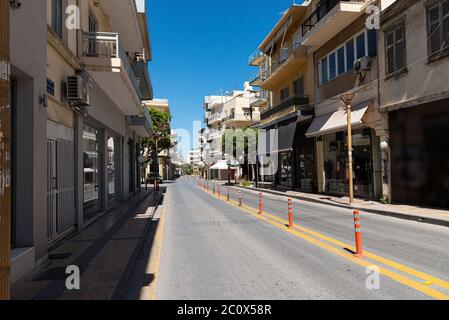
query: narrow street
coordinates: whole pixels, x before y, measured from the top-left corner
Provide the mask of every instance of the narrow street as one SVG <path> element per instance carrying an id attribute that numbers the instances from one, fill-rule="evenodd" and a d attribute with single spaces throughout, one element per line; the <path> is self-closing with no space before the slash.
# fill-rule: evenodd
<path id="1" fill-rule="evenodd" d="M 362 228 L 366 258 L 357 260 L 350 252 L 354 236 L 352 213 L 347 210 L 315 204 L 294 201 L 295 229 L 290 232 L 282 223 L 287 217 L 287 203 L 284 197 L 264 196 L 264 218 L 257 218 L 258 194 L 247 191 L 243 192 L 244 209 L 237 207 L 237 189 L 231 188 L 231 202 L 227 203 L 222 191 L 221 199 L 198 188 L 196 180 L 181 179 L 176 183 L 167 185 L 167 192 L 161 209 L 165 219 L 159 270 L 156 277 L 157 283 L 156 299 L 362 299 L 447 299 L 449 295 L 449 264 L 447 257 L 449 253 L 449 229 L 441 227 L 368 214 L 362 214 Z M 380 286 L 378 290 L 367 290 L 367 266 L 380 266 Z"/>

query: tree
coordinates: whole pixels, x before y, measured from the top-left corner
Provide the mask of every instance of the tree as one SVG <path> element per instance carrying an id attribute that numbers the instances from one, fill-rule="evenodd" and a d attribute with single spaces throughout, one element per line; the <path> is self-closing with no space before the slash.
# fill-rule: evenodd
<path id="1" fill-rule="evenodd" d="M 171 141 L 171 129 L 170 124 L 171 118 L 170 114 L 151 108 L 149 111 L 153 126 L 154 135 L 148 138 L 142 138 L 140 142 L 140 154 L 147 158 L 147 164 L 153 156 L 154 157 L 164 150 L 171 149 L 176 144 Z"/>
<path id="2" fill-rule="evenodd" d="M 249 179 L 250 173 L 250 157 L 251 159 L 251 165 L 254 165 L 255 159 L 255 154 L 250 155 L 249 153 L 252 151 L 257 151 L 257 146 L 259 131 L 254 128 L 245 128 L 241 129 L 233 130 L 226 131 L 222 138 L 222 153 L 225 154 L 227 149 L 232 148 L 232 157 L 238 161 L 242 161 L 238 158 L 243 157 L 243 163 L 241 163 L 242 173 L 243 178 Z M 237 145 L 238 141 L 244 145 Z M 237 154 L 238 151 L 243 152 L 243 154 Z"/>

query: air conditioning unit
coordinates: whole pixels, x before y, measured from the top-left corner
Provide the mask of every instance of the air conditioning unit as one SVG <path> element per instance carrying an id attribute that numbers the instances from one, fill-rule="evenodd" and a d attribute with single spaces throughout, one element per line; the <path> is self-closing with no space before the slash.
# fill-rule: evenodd
<path id="1" fill-rule="evenodd" d="M 366 56 L 359 59 L 354 62 L 354 70 L 356 74 L 359 74 L 365 71 L 367 71 L 371 70 L 371 58 Z"/>
<path id="2" fill-rule="evenodd" d="M 89 87 L 88 83 L 86 79 L 79 75 L 75 75 L 73 76 L 69 76 L 67 82 L 67 99 L 71 104 L 73 106 L 77 108 L 89 106 Z"/>

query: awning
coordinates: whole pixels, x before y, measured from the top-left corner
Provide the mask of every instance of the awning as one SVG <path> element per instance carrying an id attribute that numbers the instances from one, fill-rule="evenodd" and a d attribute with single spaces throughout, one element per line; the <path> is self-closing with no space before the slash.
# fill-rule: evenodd
<path id="1" fill-rule="evenodd" d="M 298 121 L 298 117 L 296 116 L 288 120 L 265 128 L 267 136 L 266 137 L 266 146 L 265 150 L 260 150 L 259 155 L 262 155 L 274 153 L 288 152 L 293 150 L 293 145 Z M 274 135 L 271 131 L 277 129 L 277 135 Z M 271 141 L 272 137 L 277 140 L 277 144 L 275 143 L 276 141 Z"/>
<path id="2" fill-rule="evenodd" d="M 316 137 L 331 133 L 342 131 L 346 131 L 347 125 L 347 114 L 346 110 L 342 109 L 330 114 L 315 118 L 313 121 L 306 134 L 307 137 Z M 363 105 L 356 107 L 352 108 L 351 118 L 351 122 L 353 127 L 362 125 L 363 124 L 362 120 L 368 109 L 369 105 L 364 103 Z"/>
<path id="3" fill-rule="evenodd" d="M 293 142 L 294 142 L 297 125 L 297 118 L 294 118 L 293 121 L 289 121 L 284 124 L 278 126 L 278 146 L 277 150 L 273 150 L 273 152 L 277 152 L 278 153 L 292 151 L 293 149 Z"/>
<path id="4" fill-rule="evenodd" d="M 226 160 L 221 160 L 216 163 L 216 164 L 211 167 L 210 166 L 210 170 L 228 170 L 228 165 Z M 233 161 L 232 164 L 235 165 L 235 161 Z"/>

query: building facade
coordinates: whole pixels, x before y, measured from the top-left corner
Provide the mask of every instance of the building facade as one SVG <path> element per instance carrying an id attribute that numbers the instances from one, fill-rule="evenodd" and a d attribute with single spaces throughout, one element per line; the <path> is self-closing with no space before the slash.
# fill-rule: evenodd
<path id="1" fill-rule="evenodd" d="M 12 235 L 12 278 L 13 282 L 47 259 L 49 251 L 69 235 L 86 227 L 121 201 L 125 201 L 140 190 L 138 154 L 138 139 L 151 135 L 152 129 L 148 113 L 142 113 L 142 99 L 152 99 L 152 88 L 147 69 L 148 62 L 151 58 L 151 49 L 148 34 L 144 1 L 96 1 L 48 0 L 23 2 L 21 7 L 11 8 L 11 40 L 12 77 L 11 88 L 13 122 Z M 33 25 L 33 33 L 29 29 L 29 25 Z"/>
<path id="2" fill-rule="evenodd" d="M 220 96 L 206 96 L 204 106 L 206 128 L 201 131 L 200 135 L 202 150 L 201 152 L 204 171 L 204 176 L 211 179 L 228 180 L 228 174 L 221 173 L 228 170 L 227 165 L 222 166 L 223 160 L 229 160 L 233 163 L 232 167 L 233 176 L 236 171 L 239 178 L 251 179 L 248 173 L 243 177 L 246 167 L 242 160 L 234 159 L 234 155 L 225 154 L 223 149 L 224 143 L 224 138 L 227 130 L 234 131 L 249 128 L 260 121 L 260 108 L 256 103 L 258 100 L 259 91 L 253 89 L 249 82 L 245 82 L 243 90 L 236 90 Z M 237 171 L 235 167 L 236 161 L 240 162 L 240 167 Z"/>
<path id="3" fill-rule="evenodd" d="M 5 300 L 10 298 L 10 264 L 11 254 L 10 245 L 11 203 L 11 186 L 10 182 L 11 176 L 11 124 L 12 120 L 11 113 L 10 80 L 10 12 L 9 4 L 5 0 L 0 3 L 0 300 Z"/>
<path id="4" fill-rule="evenodd" d="M 403 203 L 429 207 L 448 208 L 449 177 L 448 154 L 449 137 L 448 133 L 449 123 L 449 86 L 449 30 L 446 26 L 449 19 L 449 1 L 432 1 L 416 0 L 414 1 L 397 1 L 381 14 L 381 30 L 379 36 L 380 100 L 380 111 L 385 117 L 385 125 L 388 129 L 388 135 L 384 146 L 385 164 L 390 170 L 390 181 L 389 198 L 394 203 Z"/>
<path id="5" fill-rule="evenodd" d="M 314 83 L 314 69 L 313 60 L 309 54 L 309 49 L 301 43 L 301 25 L 306 17 L 308 10 L 307 4 L 291 6 L 264 40 L 259 47 L 259 54 L 254 54 L 250 60 L 250 64 L 258 66 L 259 71 L 258 78 L 251 83 L 257 84 L 262 89 L 260 93 L 262 97 L 258 102 L 261 106 L 261 112 L 260 129 L 267 133 L 267 140 L 272 142 L 265 151 L 270 150 L 270 158 L 262 152 L 259 156 L 259 163 L 263 168 L 265 174 L 260 177 L 259 182 L 260 187 L 287 189 L 295 189 L 308 192 L 314 192 L 317 188 L 315 160 L 315 140 L 306 138 L 305 133 L 310 125 L 314 114 L 313 102 L 315 98 Z M 277 136 L 271 137 L 274 128 L 277 132 Z M 277 165 L 273 163 L 272 157 L 277 157 Z M 272 144 L 277 140 L 278 144 Z"/>

